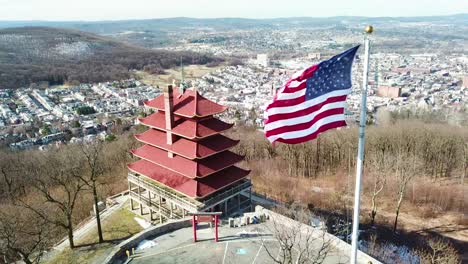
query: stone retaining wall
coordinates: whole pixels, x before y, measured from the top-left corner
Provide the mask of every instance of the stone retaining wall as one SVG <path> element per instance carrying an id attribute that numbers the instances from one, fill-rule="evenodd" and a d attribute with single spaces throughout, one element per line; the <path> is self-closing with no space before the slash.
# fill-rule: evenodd
<path id="1" fill-rule="evenodd" d="M 140 242 L 146 239 L 154 237 L 183 228 L 190 227 L 191 225 L 191 219 L 186 218 L 181 220 L 173 221 L 144 230 L 139 233 L 120 243 L 119 245 L 115 246 L 113 250 L 105 260 L 104 263 L 107 264 L 111 264 L 117 262 L 117 260 L 126 260 L 126 250 L 130 250 L 137 247 Z"/>

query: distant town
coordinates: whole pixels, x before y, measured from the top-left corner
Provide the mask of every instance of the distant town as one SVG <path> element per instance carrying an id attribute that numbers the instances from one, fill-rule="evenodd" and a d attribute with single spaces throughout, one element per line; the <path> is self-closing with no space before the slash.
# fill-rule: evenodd
<path id="1" fill-rule="evenodd" d="M 39 147 L 63 141 L 78 142 L 92 140 L 97 137 L 104 139 L 112 139 L 112 127 L 123 122 L 133 126 L 134 116 L 143 115 L 147 112 L 144 106 L 144 101 L 155 97 L 161 93 L 160 87 L 155 87 L 134 79 L 94 84 L 81 84 L 67 87 L 39 84 L 31 88 L 0 90 L 0 143 L 14 149 L 24 149 L 34 147 Z M 374 53 L 371 62 L 369 83 L 368 112 L 375 113 L 379 108 L 400 112 L 404 110 L 411 112 L 443 113 L 449 121 L 455 124 L 467 121 L 468 83 L 468 57 L 431 54 L 416 54 L 404 55 L 389 53 Z M 263 128 L 263 107 L 272 99 L 273 95 L 294 72 L 327 58 L 319 53 L 311 53 L 306 57 L 298 59 L 273 60 L 266 54 L 260 54 L 248 60 L 242 65 L 222 67 L 194 80 L 187 81 L 187 86 L 194 87 L 206 97 L 229 107 L 229 111 L 221 115 L 222 119 L 231 122 L 240 122 Z M 361 61 L 357 58 L 353 72 L 353 92 L 348 99 L 347 116 L 349 124 L 354 124 L 357 119 L 360 105 L 360 94 L 362 67 Z M 180 83 L 182 77 L 176 77 L 176 82 Z"/>

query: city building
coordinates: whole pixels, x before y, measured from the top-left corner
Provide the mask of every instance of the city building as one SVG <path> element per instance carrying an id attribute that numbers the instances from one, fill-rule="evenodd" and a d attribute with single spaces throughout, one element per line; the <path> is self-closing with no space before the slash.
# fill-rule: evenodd
<path id="1" fill-rule="evenodd" d="M 377 92 L 377 96 L 389 98 L 396 98 L 401 96 L 401 89 L 400 87 L 386 86 L 379 86 Z"/>
<path id="2" fill-rule="evenodd" d="M 462 85 L 461 90 L 468 89 L 468 76 L 463 76 L 462 83 Z"/>
<path id="3" fill-rule="evenodd" d="M 268 54 L 257 54 L 257 64 L 258 64 L 264 67 L 268 67 L 269 65 L 269 59 Z"/>
<path id="4" fill-rule="evenodd" d="M 191 89 L 180 95 L 178 89 L 168 86 L 164 93 L 152 100 L 145 102 L 146 106 L 156 111 L 147 117 L 139 119 L 140 124 L 150 127 L 146 132 L 135 136 L 138 141 L 144 143 L 142 147 L 132 150 L 133 155 L 141 159 L 128 165 L 129 171 L 128 179 L 132 210 L 138 205 L 142 214 L 149 213 L 152 220 L 154 214 L 158 215 L 161 223 L 163 218 L 170 219 L 185 217 L 188 213 L 221 211 L 225 215 L 251 208 L 250 194 L 251 188 L 251 182 L 247 177 L 250 171 L 239 168 L 235 164 L 243 160 L 243 157 L 230 151 L 239 141 L 231 139 L 221 134 L 233 126 L 212 116 L 223 112 L 228 109 L 203 97 L 195 90 Z"/>
<path id="5" fill-rule="evenodd" d="M 52 111 L 55 106 L 55 104 L 49 99 L 45 93 L 39 90 L 34 90 L 32 93 L 32 94 L 39 102 L 44 108 L 50 111 Z"/>
<path id="6" fill-rule="evenodd" d="M 308 59 L 316 60 L 320 60 L 321 58 L 321 53 L 309 53 L 308 55 Z"/>

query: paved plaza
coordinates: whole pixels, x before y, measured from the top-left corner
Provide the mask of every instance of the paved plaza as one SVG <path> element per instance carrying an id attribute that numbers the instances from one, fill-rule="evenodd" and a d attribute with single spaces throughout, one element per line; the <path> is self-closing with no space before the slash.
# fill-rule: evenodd
<path id="1" fill-rule="evenodd" d="M 152 240 L 155 243 L 153 247 L 142 250 L 136 250 L 133 258 L 129 263 L 136 264 L 165 263 L 221 263 L 225 264 L 230 263 L 253 263 L 257 264 L 270 263 L 275 263 L 265 248 L 266 247 L 272 256 L 276 258 L 279 254 L 279 244 L 269 231 L 270 229 L 264 224 L 253 225 L 235 228 L 230 228 L 226 226 L 219 227 L 219 243 L 214 242 L 214 229 L 207 224 L 200 224 L 199 229 L 197 231 L 199 242 L 193 243 L 193 228 L 185 228 L 157 237 Z M 348 259 L 345 252 L 340 252 L 332 250 L 324 263 L 346 263 Z"/>

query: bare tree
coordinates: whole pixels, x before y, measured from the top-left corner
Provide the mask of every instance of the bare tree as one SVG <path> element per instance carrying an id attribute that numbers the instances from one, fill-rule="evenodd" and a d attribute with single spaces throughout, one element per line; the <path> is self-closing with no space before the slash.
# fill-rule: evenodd
<path id="1" fill-rule="evenodd" d="M 97 226 L 98 235 L 98 239 L 99 243 L 104 242 L 101 224 L 100 213 L 98 205 L 99 199 L 97 188 L 100 183 L 99 180 L 109 169 L 109 162 L 106 162 L 105 154 L 104 149 L 104 143 L 100 141 L 97 141 L 90 144 L 84 145 L 80 145 L 80 150 L 84 157 L 85 170 L 79 177 L 86 186 L 86 187 L 90 189 L 93 195 L 95 214 Z"/>
<path id="2" fill-rule="evenodd" d="M 371 211 L 370 215 L 371 219 L 371 225 L 374 225 L 377 212 L 377 197 L 383 190 L 386 184 L 387 179 L 385 171 L 387 163 L 386 155 L 388 155 L 388 143 L 379 141 L 375 144 L 380 145 L 374 154 L 369 158 L 376 171 L 376 172 L 373 176 L 374 180 L 373 185 L 371 196 Z"/>
<path id="3" fill-rule="evenodd" d="M 371 219 L 371 225 L 374 225 L 375 221 L 375 218 L 377 214 L 377 204 L 376 200 L 378 195 L 381 193 L 384 188 L 386 184 L 386 177 L 382 174 L 384 173 L 377 173 L 377 175 L 375 176 L 373 189 L 371 199 L 371 207 L 372 207 L 370 215 Z"/>
<path id="4" fill-rule="evenodd" d="M 463 146 L 463 170 L 461 179 L 461 183 L 462 187 L 464 185 L 464 181 L 467 174 L 468 168 L 468 142 L 466 142 Z"/>
<path id="5" fill-rule="evenodd" d="M 429 239 L 427 243 L 428 245 L 428 250 L 418 250 L 415 252 L 419 257 L 421 264 L 457 264 L 461 263 L 457 250 L 450 244 L 446 242 L 441 239 Z"/>
<path id="6" fill-rule="evenodd" d="M 374 133 L 369 133 L 369 146 L 373 151 L 367 155 L 367 161 L 365 164 L 366 167 L 373 180 L 373 185 L 371 191 L 371 210 L 370 215 L 371 221 L 371 225 L 374 225 L 378 207 L 377 204 L 377 197 L 381 194 L 385 187 L 387 182 L 387 171 L 393 167 L 393 162 L 394 160 L 390 157 L 394 156 L 390 153 L 392 147 L 388 140 L 387 141 L 384 134 L 378 134 Z M 385 113 L 383 110 L 381 113 Z M 386 124 L 382 124 L 383 127 Z M 389 122 L 391 121 L 387 120 Z"/>
<path id="7" fill-rule="evenodd" d="M 74 225 L 73 216 L 76 204 L 80 196 L 78 195 L 84 190 L 85 184 L 80 179 L 82 167 L 79 160 L 73 152 L 69 149 L 61 149 L 55 152 L 39 153 L 31 158 L 28 168 L 29 175 L 34 181 L 32 188 L 44 204 L 38 206 L 29 202 L 24 199 L 20 199 L 20 205 L 30 210 L 45 221 L 56 226 L 67 230 L 69 244 L 70 248 L 74 248 L 73 229 Z M 50 213 L 51 209 L 55 213 Z"/>
<path id="8" fill-rule="evenodd" d="M 36 215 L 17 206 L 10 205 L 0 207 L 0 252 L 4 257 L 4 259 L 13 262 L 20 258 L 24 263 L 29 264 L 38 263 L 42 257 L 45 250 L 49 248 L 52 244 L 53 238 L 52 226 L 41 218 Z"/>
<path id="9" fill-rule="evenodd" d="M 323 263 L 333 248 L 331 239 L 327 237 L 326 228 L 316 228 L 309 226 L 313 215 L 306 209 L 293 205 L 289 209 L 279 208 L 276 210 L 281 214 L 270 215 L 270 221 L 266 223 L 268 229 L 279 244 L 279 253 L 273 252 L 275 249 L 262 239 L 262 244 L 269 257 L 276 263 L 282 264 L 286 263 L 290 264 L 295 263 L 309 263 L 314 264 Z M 292 218 L 281 215 L 282 214 L 287 215 Z"/>
<path id="10" fill-rule="evenodd" d="M 23 176 L 23 168 L 22 164 L 29 154 L 26 150 L 25 152 L 16 153 L 6 152 L 1 152 L 0 155 L 2 157 L 0 160 L 0 199 L 5 198 L 11 202 L 12 202 L 15 197 L 25 194 L 25 184 L 26 180 Z"/>
<path id="11" fill-rule="evenodd" d="M 26 194 L 26 185 L 23 162 L 30 152 L 13 153 L 9 152 L 1 153 L 2 159 L 0 159 L 0 253 L 3 257 L 5 262 L 9 261 L 13 262 L 20 259 L 25 263 L 38 263 L 41 258 L 43 253 L 51 244 L 52 239 L 51 226 L 38 217 L 30 211 L 16 205 L 17 198 Z"/>
<path id="12" fill-rule="evenodd" d="M 395 217 L 394 221 L 393 232 L 396 233 L 398 221 L 398 219 L 400 212 L 401 206 L 405 195 L 405 191 L 408 184 L 411 178 L 411 177 L 408 176 L 410 175 L 402 171 L 400 175 L 398 186 L 397 197 L 397 202 L 395 210 Z"/>
<path id="13" fill-rule="evenodd" d="M 415 148 L 411 139 L 406 139 L 406 141 L 399 146 L 398 149 L 397 159 L 396 178 L 398 183 L 397 196 L 397 201 L 395 211 L 395 217 L 393 229 L 393 232 L 396 233 L 399 215 L 402 204 L 405 197 L 405 192 L 409 182 L 413 179 L 417 172 L 418 166 L 418 161 L 416 158 Z"/>

